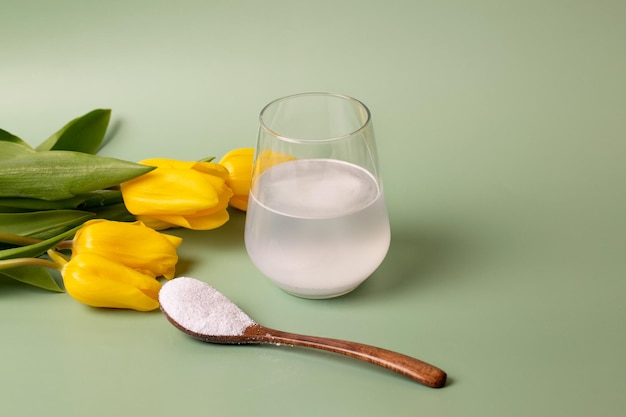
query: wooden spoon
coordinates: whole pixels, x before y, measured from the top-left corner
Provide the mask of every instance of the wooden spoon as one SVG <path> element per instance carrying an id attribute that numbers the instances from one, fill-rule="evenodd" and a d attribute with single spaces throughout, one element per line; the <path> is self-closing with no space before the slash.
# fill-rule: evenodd
<path id="1" fill-rule="evenodd" d="M 443 370 L 415 358 L 381 348 L 354 342 L 328 338 L 302 335 L 272 329 L 259 325 L 252 320 L 229 299 L 209 285 L 193 278 L 182 277 L 166 282 L 159 293 L 161 309 L 168 320 L 177 328 L 194 338 L 205 342 L 225 344 L 265 344 L 299 346 L 333 352 L 374 364 L 403 375 L 429 387 L 439 388 L 445 385 L 447 375 Z"/>

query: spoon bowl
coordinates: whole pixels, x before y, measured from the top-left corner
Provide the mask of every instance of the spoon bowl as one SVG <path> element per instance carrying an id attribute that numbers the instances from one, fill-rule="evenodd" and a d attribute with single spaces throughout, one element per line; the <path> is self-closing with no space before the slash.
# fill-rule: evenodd
<path id="1" fill-rule="evenodd" d="M 415 358 L 393 351 L 360 343 L 336 339 L 298 334 L 271 329 L 258 324 L 251 319 L 225 296 L 206 283 L 192 278 L 180 277 L 165 283 L 159 295 L 161 309 L 168 321 L 181 331 L 198 340 L 205 342 L 223 344 L 265 344 L 307 347 L 336 353 L 377 365 L 405 376 L 424 385 L 434 388 L 444 387 L 448 375 L 439 368 Z"/>

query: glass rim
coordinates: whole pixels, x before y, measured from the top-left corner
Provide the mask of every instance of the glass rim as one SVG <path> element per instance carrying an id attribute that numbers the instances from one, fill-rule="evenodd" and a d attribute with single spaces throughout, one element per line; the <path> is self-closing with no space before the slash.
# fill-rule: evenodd
<path id="1" fill-rule="evenodd" d="M 331 142 L 340 140 L 354 135 L 367 128 L 371 121 L 371 113 L 368 107 L 361 101 L 351 96 L 343 94 L 330 92 L 319 91 L 317 92 L 306 92 L 287 95 L 273 100 L 263 107 L 259 115 L 260 127 L 271 135 L 288 142 L 297 143 L 310 143 Z M 365 119 L 358 128 L 345 134 L 319 139 L 312 139 L 296 138 L 284 135 L 274 130 L 267 126 L 264 120 L 264 115 L 269 108 L 281 102 L 292 99 L 306 96 L 317 96 L 338 98 L 350 102 L 363 110 L 366 116 Z"/>

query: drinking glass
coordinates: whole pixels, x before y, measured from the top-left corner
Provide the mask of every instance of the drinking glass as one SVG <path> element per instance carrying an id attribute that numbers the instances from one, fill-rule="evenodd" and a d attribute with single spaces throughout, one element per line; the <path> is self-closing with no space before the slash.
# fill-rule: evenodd
<path id="1" fill-rule="evenodd" d="M 356 288 L 376 270 L 386 256 L 390 242 L 390 226 L 384 197 L 370 112 L 362 102 L 346 95 L 313 92 L 286 96 L 270 103 L 260 112 L 260 123 L 245 228 L 245 243 L 248 254 L 257 268 L 280 288 L 293 295 L 306 298 L 330 298 L 345 294 Z"/>

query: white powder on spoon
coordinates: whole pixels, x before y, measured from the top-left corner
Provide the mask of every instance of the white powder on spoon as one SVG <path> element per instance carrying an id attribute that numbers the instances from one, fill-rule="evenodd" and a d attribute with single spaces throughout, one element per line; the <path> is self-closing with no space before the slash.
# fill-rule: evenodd
<path id="1" fill-rule="evenodd" d="M 171 318 L 183 327 L 193 332 L 204 335 L 223 336 L 238 336 L 243 334 L 246 328 L 256 323 L 240 309 L 228 298 L 211 286 L 204 282 L 190 277 L 179 277 L 166 282 L 160 290 L 159 299 L 162 309 Z"/>

